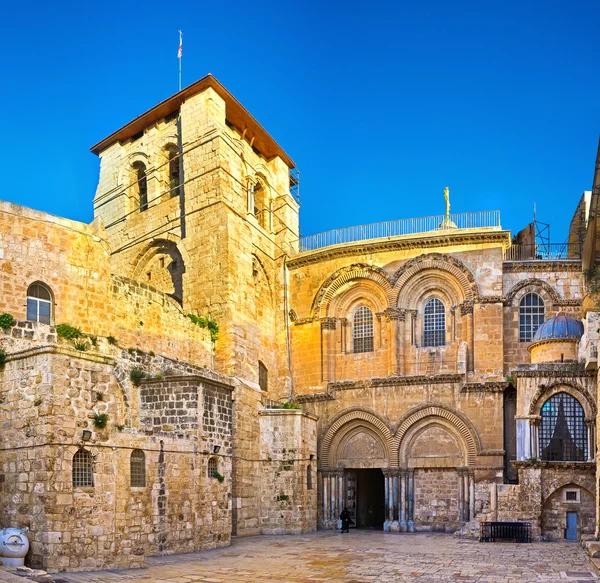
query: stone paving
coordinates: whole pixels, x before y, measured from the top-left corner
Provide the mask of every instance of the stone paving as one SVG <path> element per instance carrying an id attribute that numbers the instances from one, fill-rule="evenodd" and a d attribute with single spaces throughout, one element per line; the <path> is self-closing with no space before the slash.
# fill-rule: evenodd
<path id="1" fill-rule="evenodd" d="M 360 583 L 447 582 L 510 583 L 600 582 L 581 547 L 576 544 L 563 542 L 523 544 L 506 543 L 486 544 L 442 534 L 424 534 L 398 535 L 369 531 L 357 531 L 342 535 L 328 530 L 297 536 L 260 536 L 235 539 L 230 547 L 193 554 L 150 558 L 148 569 L 121 571 L 100 571 L 89 573 L 62 573 L 55 575 L 56 583 L 225 583 L 233 582 L 254 583 Z"/>

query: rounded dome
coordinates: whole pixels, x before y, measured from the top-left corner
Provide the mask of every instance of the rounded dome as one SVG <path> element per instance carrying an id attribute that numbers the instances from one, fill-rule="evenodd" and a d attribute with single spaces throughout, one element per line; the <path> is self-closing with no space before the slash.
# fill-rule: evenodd
<path id="1" fill-rule="evenodd" d="M 551 339 L 580 339 L 584 332 L 584 327 L 582 322 L 571 317 L 565 316 L 556 316 L 548 319 L 538 328 L 533 338 L 533 342 Z"/>

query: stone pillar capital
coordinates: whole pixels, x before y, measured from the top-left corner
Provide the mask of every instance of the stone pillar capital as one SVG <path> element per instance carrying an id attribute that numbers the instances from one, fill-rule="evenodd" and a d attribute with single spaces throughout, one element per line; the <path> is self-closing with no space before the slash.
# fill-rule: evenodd
<path id="1" fill-rule="evenodd" d="M 321 327 L 322 330 L 335 330 L 337 326 L 337 319 L 335 318 L 329 317 L 325 317 L 320 319 Z"/>

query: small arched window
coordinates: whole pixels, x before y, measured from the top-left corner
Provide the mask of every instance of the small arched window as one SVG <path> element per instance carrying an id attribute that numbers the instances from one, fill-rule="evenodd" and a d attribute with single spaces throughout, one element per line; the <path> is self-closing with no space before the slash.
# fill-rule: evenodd
<path id="1" fill-rule="evenodd" d="M 424 310 L 423 347 L 430 347 L 444 346 L 446 343 L 446 331 L 445 308 L 443 303 L 437 298 L 432 298 L 426 302 Z"/>
<path id="2" fill-rule="evenodd" d="M 268 230 L 270 229 L 270 211 L 267 190 L 260 181 L 254 187 L 254 214 L 262 227 Z"/>
<path id="3" fill-rule="evenodd" d="M 519 307 L 519 342 L 531 342 L 535 333 L 544 321 L 545 317 L 545 307 L 543 298 L 537 293 L 529 292 L 521 300 Z"/>
<path id="4" fill-rule="evenodd" d="M 72 481 L 73 487 L 94 487 L 93 476 L 93 459 L 91 453 L 85 449 L 80 449 L 74 454 L 72 464 Z"/>
<path id="5" fill-rule="evenodd" d="M 373 352 L 374 348 L 373 317 L 372 311 L 367 306 L 360 306 L 353 315 L 353 352 L 356 353 Z"/>
<path id="6" fill-rule="evenodd" d="M 307 490 L 311 490 L 313 489 L 312 472 L 312 466 L 309 464 L 307 467 Z"/>
<path id="7" fill-rule="evenodd" d="M 146 487 L 145 461 L 145 455 L 143 451 L 138 449 L 132 451 L 130 459 L 130 483 L 131 487 Z"/>
<path id="8" fill-rule="evenodd" d="M 27 291 L 27 320 L 52 325 L 52 310 L 53 304 L 51 291 L 44 283 L 37 282 L 30 285 Z"/>
<path id="9" fill-rule="evenodd" d="M 570 394 L 562 392 L 554 395 L 543 404 L 541 411 L 541 420 L 539 428 L 539 447 L 541 459 L 549 461 L 586 461 L 588 457 L 588 449 L 587 434 L 584 409 L 578 400 Z"/>
<path id="10" fill-rule="evenodd" d="M 262 391 L 268 391 L 268 369 L 262 361 L 259 361 L 258 365 L 259 373 L 259 385 Z"/>
<path id="11" fill-rule="evenodd" d="M 146 167 L 143 162 L 138 161 L 133 163 L 132 167 L 134 172 L 133 179 L 136 185 L 135 187 L 135 191 L 138 198 L 140 212 L 148 209 L 148 203 L 147 180 Z"/>
<path id="12" fill-rule="evenodd" d="M 208 463 L 207 474 L 209 478 L 217 478 L 218 476 L 218 465 L 216 457 L 213 457 L 209 458 Z"/>
<path id="13" fill-rule="evenodd" d="M 169 183 L 170 193 L 170 197 L 174 197 L 179 196 L 180 178 L 180 160 L 178 147 L 174 145 L 167 146 L 168 160 Z"/>

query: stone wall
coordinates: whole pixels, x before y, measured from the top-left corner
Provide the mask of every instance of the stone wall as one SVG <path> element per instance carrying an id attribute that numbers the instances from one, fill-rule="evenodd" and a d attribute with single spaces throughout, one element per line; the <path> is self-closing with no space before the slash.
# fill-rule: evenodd
<path id="1" fill-rule="evenodd" d="M 263 461 L 260 483 L 261 493 L 261 513 L 260 522 L 261 532 L 265 534 L 298 534 L 315 530 L 317 526 L 316 505 L 317 490 L 316 485 L 316 418 L 299 410 L 265 409 L 260 413 L 261 439 L 261 457 Z"/>

